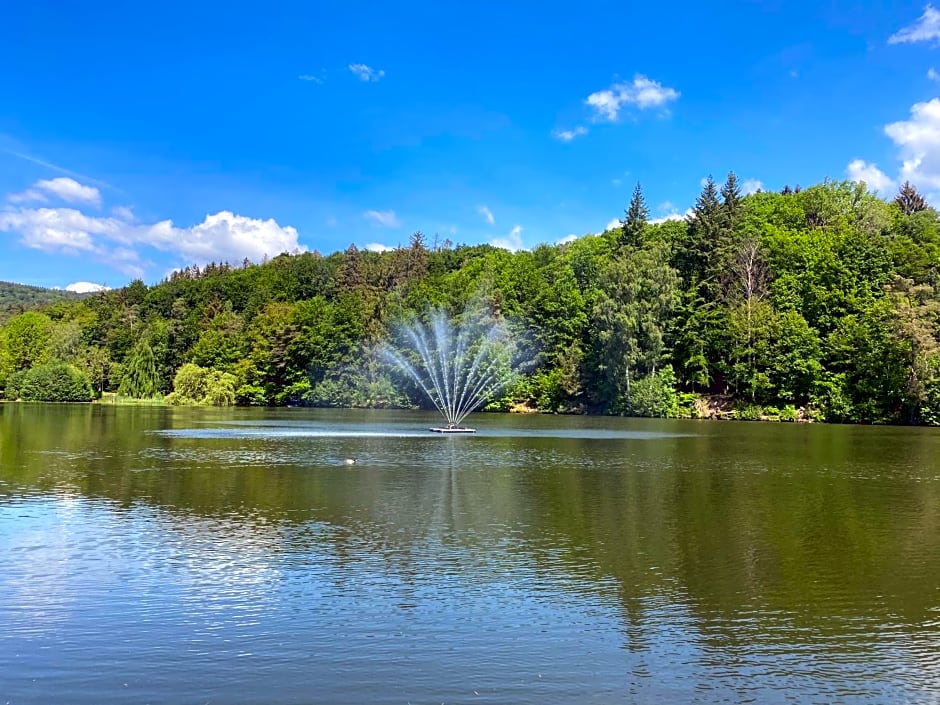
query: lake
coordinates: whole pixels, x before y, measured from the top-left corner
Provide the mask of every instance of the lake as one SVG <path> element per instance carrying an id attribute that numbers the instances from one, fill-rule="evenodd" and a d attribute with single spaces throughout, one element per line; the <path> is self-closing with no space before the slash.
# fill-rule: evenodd
<path id="1" fill-rule="evenodd" d="M 290 409 L 272 410 L 0 404 L 0 703 L 331 703 L 940 703 L 940 430 L 926 429 L 477 414 L 469 418 L 478 434 L 449 438 L 427 432 L 440 418 L 422 413 Z"/>

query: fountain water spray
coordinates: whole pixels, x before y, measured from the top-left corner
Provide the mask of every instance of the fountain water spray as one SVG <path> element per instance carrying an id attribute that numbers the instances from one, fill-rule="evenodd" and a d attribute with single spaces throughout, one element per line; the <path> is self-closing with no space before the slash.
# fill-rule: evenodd
<path id="1" fill-rule="evenodd" d="M 503 322 L 495 319 L 491 313 L 478 305 L 469 309 L 456 319 L 452 319 L 442 309 L 433 308 L 428 311 L 426 323 L 415 319 L 400 326 L 398 332 L 398 345 L 386 346 L 385 356 L 410 377 L 446 419 L 448 428 L 431 430 L 446 432 L 473 432 L 459 425 L 467 415 L 480 407 L 511 382 L 514 377 L 513 358 L 515 347 Z"/>

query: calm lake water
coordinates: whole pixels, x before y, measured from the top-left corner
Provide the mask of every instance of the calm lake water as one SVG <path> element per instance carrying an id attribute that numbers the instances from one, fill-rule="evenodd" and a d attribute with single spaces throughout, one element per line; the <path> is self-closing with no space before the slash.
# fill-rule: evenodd
<path id="1" fill-rule="evenodd" d="M 438 419 L 424 414 L 306 410 L 256 411 L 0 404 L 0 703 L 333 703 L 935 703 L 940 702 L 940 430 L 492 415 L 472 416 L 475 436 L 443 437 L 426 432 Z"/>

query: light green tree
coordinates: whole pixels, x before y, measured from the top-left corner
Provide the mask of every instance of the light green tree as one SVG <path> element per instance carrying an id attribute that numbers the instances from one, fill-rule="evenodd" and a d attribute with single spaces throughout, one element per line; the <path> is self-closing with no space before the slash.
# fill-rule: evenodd
<path id="1" fill-rule="evenodd" d="M 157 395 L 160 389 L 160 381 L 152 348 L 146 339 L 141 339 L 132 351 L 124 366 L 124 374 L 118 389 L 119 394 L 136 398 L 151 398 Z"/>

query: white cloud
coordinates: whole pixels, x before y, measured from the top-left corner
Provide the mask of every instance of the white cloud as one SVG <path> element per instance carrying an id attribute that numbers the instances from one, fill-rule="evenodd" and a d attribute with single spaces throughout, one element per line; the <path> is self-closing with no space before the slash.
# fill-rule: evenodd
<path id="1" fill-rule="evenodd" d="M 380 243 L 369 243 L 364 246 L 365 250 L 379 253 L 392 251 L 394 248 L 385 245 Z"/>
<path id="2" fill-rule="evenodd" d="M 660 224 L 669 221 L 678 221 L 683 220 L 692 214 L 692 209 L 688 208 L 683 214 L 680 214 L 678 209 L 672 202 L 667 200 L 657 206 L 657 210 L 661 215 L 658 217 L 650 220 L 650 224 Z"/>
<path id="3" fill-rule="evenodd" d="M 323 79 L 315 75 L 307 74 L 303 74 L 298 76 L 298 80 L 315 83 L 316 84 L 322 84 L 324 83 Z"/>
<path id="4" fill-rule="evenodd" d="M 50 180 L 39 180 L 25 192 L 8 195 L 7 199 L 12 203 L 37 202 L 48 202 L 50 197 L 70 203 L 82 203 L 101 207 L 101 194 L 97 188 L 83 185 L 70 177 L 58 177 Z"/>
<path id="5" fill-rule="evenodd" d="M 121 223 L 111 218 L 89 217 L 77 210 L 69 208 L 41 208 L 35 209 L 24 208 L 0 212 L 0 231 L 20 233 L 22 243 L 30 248 L 48 252 L 64 252 L 75 255 L 81 251 L 91 252 L 95 250 L 94 236 L 102 236 L 109 239 L 115 239 L 118 235 Z"/>
<path id="6" fill-rule="evenodd" d="M 680 93 L 674 89 L 663 85 L 641 74 L 637 74 L 631 83 L 623 82 L 613 84 L 610 88 L 590 94 L 584 102 L 595 111 L 595 120 L 614 122 L 617 118 L 624 105 L 632 105 L 641 110 L 665 106 L 680 97 Z"/>
<path id="7" fill-rule="evenodd" d="M 888 44 L 909 43 L 914 43 L 935 40 L 940 40 L 940 12 L 931 5 L 927 4 L 921 17 L 913 24 L 903 28 L 889 37 Z"/>
<path id="8" fill-rule="evenodd" d="M 571 233 L 557 240 L 556 243 L 558 245 L 563 245 L 577 240 L 579 236 L 573 233 Z"/>
<path id="9" fill-rule="evenodd" d="M 169 220 L 149 225 L 132 223 L 116 217 L 89 216 L 73 208 L 21 208 L 0 211 L 0 231 L 18 233 L 23 246 L 49 253 L 90 254 L 129 275 L 142 277 L 144 264 L 137 249 L 148 247 L 172 253 L 188 263 L 205 263 L 211 261 L 238 262 L 246 257 L 255 261 L 287 252 L 301 251 L 306 249 L 299 244 L 297 231 L 291 227 L 282 227 L 273 220 L 253 219 L 226 211 L 206 216 L 203 222 L 191 227 L 178 228 Z"/>
<path id="10" fill-rule="evenodd" d="M 936 82 L 940 82 L 940 74 L 932 67 L 930 67 L 927 72 L 926 77 L 930 80 Z"/>
<path id="11" fill-rule="evenodd" d="M 865 183 L 868 188 L 875 191 L 885 192 L 893 188 L 894 184 L 893 180 L 883 172 L 874 164 L 870 164 L 860 159 L 855 159 L 849 163 L 846 169 L 846 173 L 849 179 L 853 181 Z"/>
<path id="12" fill-rule="evenodd" d="M 82 294 L 89 293 L 95 293 L 110 290 L 110 287 L 100 284 L 82 281 L 71 283 L 65 287 L 65 291 Z"/>
<path id="13" fill-rule="evenodd" d="M 685 217 L 676 212 L 672 212 L 664 216 L 656 218 L 649 220 L 650 224 L 656 225 L 671 221 L 681 221 Z"/>
<path id="14" fill-rule="evenodd" d="M 580 136 L 586 135 L 589 131 L 586 127 L 580 125 L 570 130 L 564 130 L 556 129 L 552 131 L 552 136 L 556 139 L 563 142 L 570 142 Z"/>
<path id="15" fill-rule="evenodd" d="M 400 223 L 394 211 L 394 210 L 381 211 L 375 210 L 367 210 L 362 216 L 369 220 L 375 225 L 391 228 L 396 228 L 400 226 Z"/>
<path id="16" fill-rule="evenodd" d="M 514 252 L 524 249 L 521 234 L 523 230 L 522 226 L 516 224 L 507 236 L 493 239 L 490 242 L 491 245 Z"/>
<path id="17" fill-rule="evenodd" d="M 745 179 L 742 184 L 742 190 L 745 195 L 749 195 L 764 190 L 764 185 L 759 179 Z"/>
<path id="18" fill-rule="evenodd" d="M 385 70 L 377 70 L 365 64 L 355 63 L 348 66 L 349 70 L 363 82 L 377 82 L 385 76 Z"/>
<path id="19" fill-rule="evenodd" d="M 286 252 L 306 251 L 299 243 L 297 230 L 290 226 L 280 226 L 274 219 L 262 220 L 241 216 L 229 211 L 222 211 L 205 217 L 203 222 L 188 228 L 176 228 L 170 220 L 139 228 L 137 243 L 149 244 L 160 249 L 177 253 L 189 261 L 197 262 L 220 261 L 238 261 L 246 258 L 257 262 L 266 257 L 273 257 Z"/>
<path id="20" fill-rule="evenodd" d="M 911 109 L 911 119 L 888 124 L 884 129 L 886 134 L 897 145 L 902 163 L 899 181 L 908 180 L 931 191 L 940 190 L 940 98 L 935 98 L 927 102 L 914 104 Z"/>
<path id="21" fill-rule="evenodd" d="M 615 218 L 608 222 L 604 229 L 605 232 L 616 229 L 622 227 L 622 222 L 619 218 Z"/>
<path id="22" fill-rule="evenodd" d="M 486 205 L 478 206 L 477 210 L 484 218 L 489 225 L 495 224 L 495 220 L 494 216 L 490 210 Z"/>

